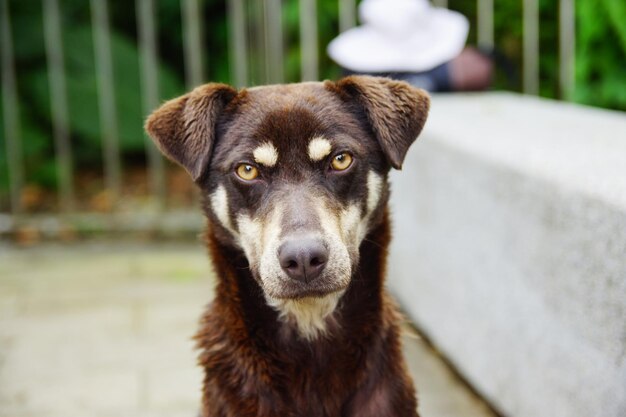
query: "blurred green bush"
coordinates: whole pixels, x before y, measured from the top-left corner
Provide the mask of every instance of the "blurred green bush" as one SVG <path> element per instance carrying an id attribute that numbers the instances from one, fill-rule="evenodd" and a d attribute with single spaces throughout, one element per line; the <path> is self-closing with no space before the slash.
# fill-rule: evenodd
<path id="1" fill-rule="evenodd" d="M 626 107 L 626 0 L 574 0 L 576 7 L 576 87 L 573 100 L 578 103 L 625 111 Z M 559 83 L 558 40 L 559 0 L 539 0 L 540 22 L 540 96 L 560 99 Z M 494 11 L 494 25 L 496 48 L 503 52 L 512 62 L 521 75 L 523 22 L 523 1 L 496 1 Z M 476 2 L 464 0 L 449 0 L 449 7 L 460 12 L 469 17 L 472 22 L 476 23 Z M 512 85 L 499 78 L 496 88 L 505 88 L 521 91 L 521 83 L 519 79 Z M 476 25 L 472 24 L 469 39 L 470 43 L 476 44 Z"/>
<path id="2" fill-rule="evenodd" d="M 42 5 L 40 0 L 9 0 L 17 72 L 21 133 L 27 181 L 53 188 L 56 183 L 47 67 L 44 47 Z M 626 3 L 622 0 L 577 0 L 576 88 L 574 100 L 581 103 L 626 111 Z M 101 169 L 101 145 L 93 42 L 89 4 L 86 0 L 60 0 L 62 16 L 62 33 L 70 117 L 69 121 L 76 169 Z M 120 144 L 125 160 L 142 163 L 144 156 L 142 122 L 145 116 L 141 105 L 139 65 L 134 1 L 108 1 L 112 35 L 111 40 Z M 165 99 L 178 95 L 185 90 L 180 0 L 155 0 L 158 14 L 157 23 L 160 62 L 158 70 L 160 98 Z M 229 82 L 227 25 L 225 0 L 203 0 L 202 5 L 202 20 L 204 36 L 206 80 Z M 559 98 L 558 81 L 558 0 L 540 0 L 540 57 L 541 96 Z M 522 61 L 522 2 L 496 1 L 494 22 L 496 45 L 520 71 Z M 283 0 L 283 18 L 285 41 L 285 79 L 290 82 L 300 80 L 300 55 L 298 1 Z M 325 46 L 338 33 L 337 0 L 318 0 L 318 14 L 320 78 L 334 78 L 339 76 L 339 70 L 325 54 Z M 449 0 L 449 7 L 465 14 L 473 22 L 469 43 L 475 43 L 476 1 Z M 8 185 L 7 163 L 2 122 L 0 117 L 0 193 L 6 193 Z M 261 58 L 253 53 L 250 57 L 251 83 L 262 83 Z M 261 11 L 258 3 L 247 3 L 251 34 L 255 33 L 253 13 Z M 495 88 L 520 89 L 519 81 L 514 84 L 499 78 Z"/>

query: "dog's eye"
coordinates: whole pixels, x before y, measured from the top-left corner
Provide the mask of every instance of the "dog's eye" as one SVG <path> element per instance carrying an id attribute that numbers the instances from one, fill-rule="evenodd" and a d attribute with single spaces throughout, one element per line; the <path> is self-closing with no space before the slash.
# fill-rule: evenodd
<path id="1" fill-rule="evenodd" d="M 353 160 L 352 156 L 348 153 L 343 152 L 334 156 L 331 162 L 331 168 L 336 171 L 343 171 L 347 169 L 351 165 Z"/>
<path id="2" fill-rule="evenodd" d="M 259 173 L 257 168 L 251 165 L 247 164 L 241 164 L 237 167 L 236 171 L 237 175 L 242 179 L 248 181 L 254 180 L 258 177 Z"/>

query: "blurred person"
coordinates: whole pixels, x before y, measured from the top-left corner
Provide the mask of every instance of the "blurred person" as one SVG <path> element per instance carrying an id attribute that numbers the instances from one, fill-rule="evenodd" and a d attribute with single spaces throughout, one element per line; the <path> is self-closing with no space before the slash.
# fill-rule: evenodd
<path id="1" fill-rule="evenodd" d="M 362 25 L 343 32 L 328 45 L 328 55 L 343 68 L 344 75 L 355 74 L 363 74 L 388 77 L 406 81 L 413 85 L 433 92 L 483 90 L 490 87 L 494 68 L 493 60 L 489 54 L 472 47 L 465 48 L 469 27 L 468 19 L 460 13 L 446 9 L 432 7 L 427 0 L 363 0 L 359 6 L 359 15 Z"/>

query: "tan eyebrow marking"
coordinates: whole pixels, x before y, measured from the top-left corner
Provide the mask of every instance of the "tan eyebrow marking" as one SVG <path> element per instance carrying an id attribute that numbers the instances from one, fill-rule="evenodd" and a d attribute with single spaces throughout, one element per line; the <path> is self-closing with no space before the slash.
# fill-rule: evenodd
<path id="1" fill-rule="evenodd" d="M 309 158 L 313 161 L 319 161 L 329 155 L 332 149 L 331 143 L 326 139 L 322 137 L 315 137 L 309 142 L 308 149 L 308 154 Z"/>
<path id="2" fill-rule="evenodd" d="M 267 142 L 254 149 L 253 154 L 255 161 L 258 163 L 268 167 L 272 167 L 276 165 L 279 156 L 277 150 L 273 144 Z"/>

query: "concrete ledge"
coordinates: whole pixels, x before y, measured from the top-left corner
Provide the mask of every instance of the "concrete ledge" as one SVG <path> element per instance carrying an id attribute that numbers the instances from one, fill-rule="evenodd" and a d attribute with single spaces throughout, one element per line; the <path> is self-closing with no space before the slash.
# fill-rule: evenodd
<path id="1" fill-rule="evenodd" d="M 403 172 L 393 176 L 392 208 L 395 231 L 390 263 L 390 287 L 411 316 L 469 380 L 503 413 L 510 416 L 623 417 L 626 413 L 626 115 L 510 94 L 494 93 L 481 95 L 438 96 L 433 99 L 432 113 L 423 136 L 409 154 Z"/>

